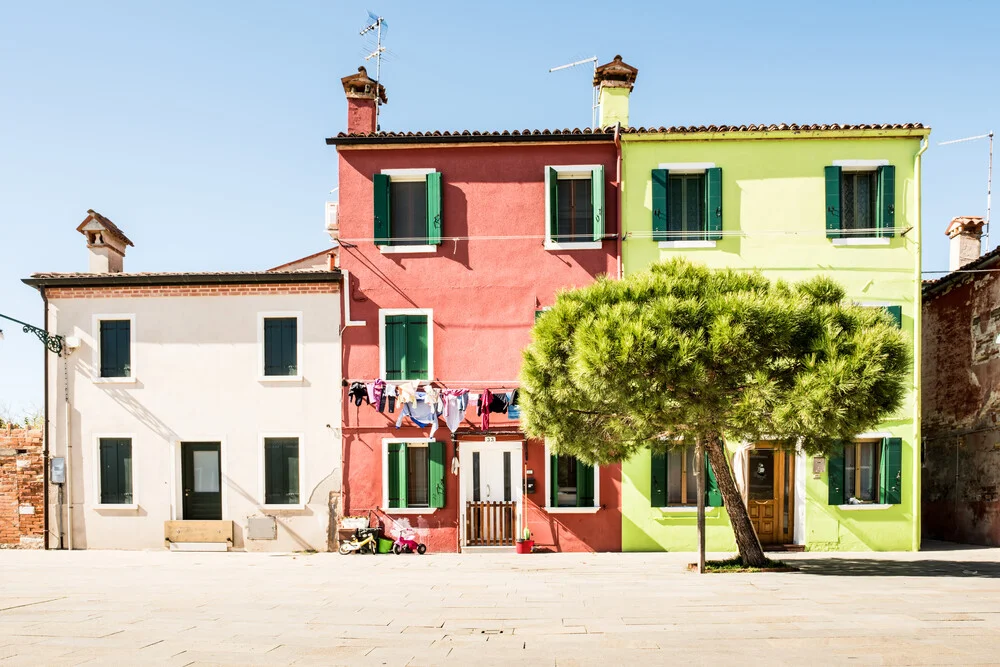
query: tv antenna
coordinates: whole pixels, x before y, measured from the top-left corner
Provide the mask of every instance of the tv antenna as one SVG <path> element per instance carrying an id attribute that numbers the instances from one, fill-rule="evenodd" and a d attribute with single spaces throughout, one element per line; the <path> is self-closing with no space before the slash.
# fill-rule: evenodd
<path id="1" fill-rule="evenodd" d="M 985 134 L 937 143 L 940 146 L 948 145 L 988 138 L 989 142 L 988 176 L 987 185 L 987 206 L 986 211 L 985 230 L 984 234 L 986 243 L 985 244 L 984 253 L 990 250 L 989 236 L 990 228 L 991 200 L 992 167 L 993 159 L 993 141 L 994 133 L 992 130 Z"/>
<path id="2" fill-rule="evenodd" d="M 381 15 L 379 16 L 369 10 L 367 13 L 371 22 L 358 33 L 362 36 L 374 32 L 375 36 L 374 50 L 365 55 L 364 59 L 368 61 L 375 57 L 376 65 L 376 81 L 378 86 L 382 85 L 381 81 L 380 70 L 381 62 L 383 55 L 386 51 L 382 44 L 383 35 L 388 29 L 388 24 Z M 378 129 L 378 124 L 379 108 L 381 104 L 381 98 L 376 88 L 375 109 L 375 122 L 376 132 Z"/>
<path id="3" fill-rule="evenodd" d="M 561 70 L 568 69 L 588 63 L 592 63 L 595 74 L 598 66 L 598 60 L 596 56 L 593 57 L 551 68 L 547 71 L 550 73 Z M 594 85 L 592 99 L 592 118 L 591 129 L 597 129 L 597 113 L 599 106 L 599 89 Z"/>

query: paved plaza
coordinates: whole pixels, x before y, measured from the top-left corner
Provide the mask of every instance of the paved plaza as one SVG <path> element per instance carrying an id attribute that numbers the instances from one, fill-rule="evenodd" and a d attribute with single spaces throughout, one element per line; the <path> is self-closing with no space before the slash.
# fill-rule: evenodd
<path id="1" fill-rule="evenodd" d="M 696 575 L 683 570 L 690 554 L 500 554 L 360 556 L 87 551 L 75 553 L 0 551 L 0 665 L 151 664 L 376 665 L 475 664 L 571 665 L 670 664 L 1000 664 L 1000 550 L 957 549 L 905 554 L 782 554 L 801 569 L 790 573 Z"/>

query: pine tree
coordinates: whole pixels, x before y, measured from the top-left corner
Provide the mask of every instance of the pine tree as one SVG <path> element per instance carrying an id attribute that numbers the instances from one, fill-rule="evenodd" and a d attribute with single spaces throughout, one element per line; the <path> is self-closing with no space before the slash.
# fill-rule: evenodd
<path id="1" fill-rule="evenodd" d="M 746 565 L 762 566 L 765 558 L 725 456 L 724 440 L 755 442 L 766 439 L 789 451 L 798 447 L 812 455 L 827 455 L 895 412 L 903 403 L 910 371 L 910 346 L 885 311 L 847 302 L 844 289 L 830 278 L 818 277 L 792 284 L 768 279 L 757 271 L 715 270 L 678 258 L 617 281 L 603 277 L 590 286 L 560 294 L 553 308 L 538 317 L 522 368 L 522 426 L 531 437 L 546 438 L 557 453 L 573 455 L 592 465 L 624 461 L 646 448 L 658 453 L 692 444 L 706 449 L 731 521 L 740 553 Z"/>

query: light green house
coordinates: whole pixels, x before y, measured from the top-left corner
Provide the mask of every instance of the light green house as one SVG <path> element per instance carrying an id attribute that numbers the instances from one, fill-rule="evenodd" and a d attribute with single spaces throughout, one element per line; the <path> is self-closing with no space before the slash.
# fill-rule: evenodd
<path id="1" fill-rule="evenodd" d="M 775 451 L 765 443 L 727 443 L 737 478 L 762 544 L 798 544 L 809 550 L 917 550 L 920 544 L 919 362 L 920 358 L 920 159 L 930 130 L 918 124 L 867 126 L 764 126 L 628 129 L 621 132 L 622 161 L 623 271 L 628 274 L 681 254 L 709 266 L 760 269 L 769 277 L 797 281 L 822 273 L 839 281 L 857 303 L 889 309 L 913 343 L 912 388 L 899 414 L 845 446 L 843 455 L 825 459 Z M 638 456 L 622 465 L 623 551 L 696 549 L 693 457 L 679 452 L 668 457 Z M 730 551 L 736 546 L 724 507 L 708 509 L 707 549 Z M 616 114 L 628 120 L 617 99 Z"/>

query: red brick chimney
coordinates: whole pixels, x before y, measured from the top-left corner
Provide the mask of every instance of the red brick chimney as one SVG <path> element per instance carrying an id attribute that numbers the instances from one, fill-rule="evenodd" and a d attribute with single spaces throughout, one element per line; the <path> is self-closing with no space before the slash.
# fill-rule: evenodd
<path id="1" fill-rule="evenodd" d="M 358 73 L 342 78 L 342 82 L 347 99 L 348 107 L 347 134 L 370 134 L 378 131 L 377 122 L 377 103 L 386 104 L 387 99 L 384 87 L 377 82 L 369 78 L 365 66 L 358 67 Z"/>

